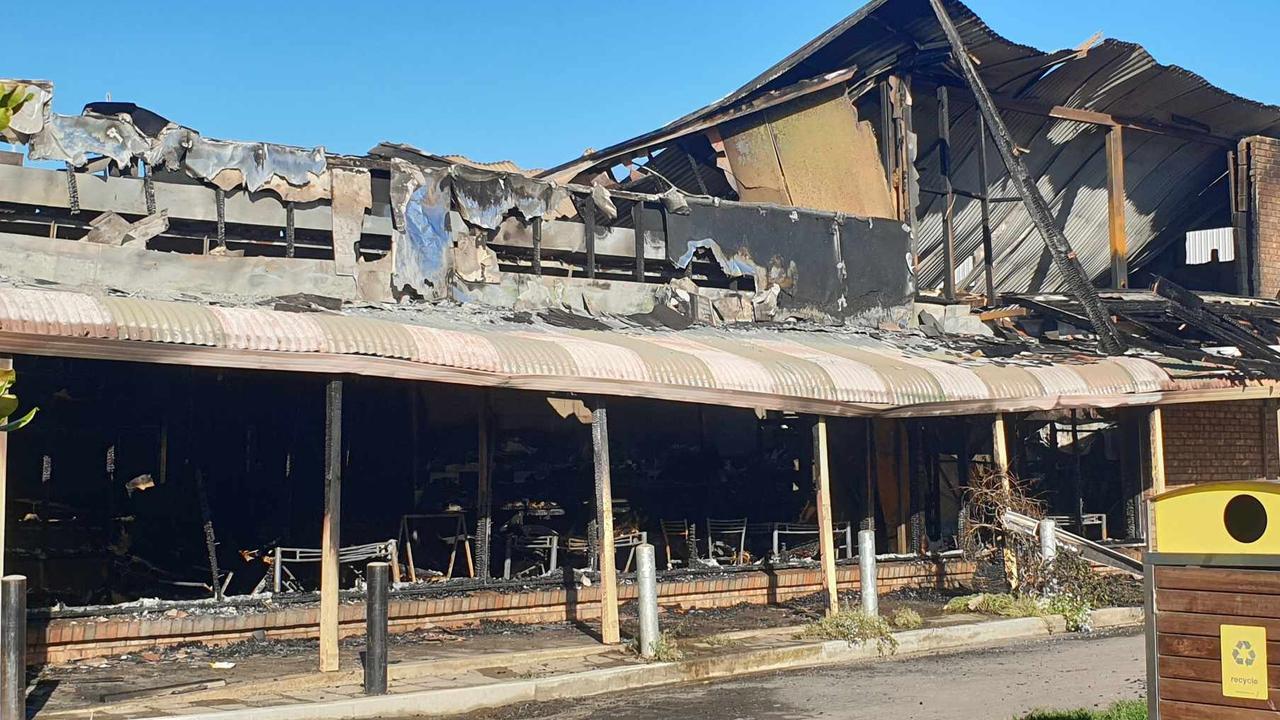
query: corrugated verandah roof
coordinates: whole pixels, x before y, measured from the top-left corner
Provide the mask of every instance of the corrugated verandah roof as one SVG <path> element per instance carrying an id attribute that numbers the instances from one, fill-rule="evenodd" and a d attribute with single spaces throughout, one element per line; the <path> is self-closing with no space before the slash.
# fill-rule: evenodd
<path id="1" fill-rule="evenodd" d="M 638 396 L 749 407 L 859 415 L 912 406 L 985 403 L 1004 409 L 1149 403 L 1162 392 L 1222 385 L 1222 381 L 1175 380 L 1159 365 L 1145 358 L 1072 356 L 1065 362 L 977 357 L 923 342 L 914 347 L 863 334 L 809 331 L 590 331 L 540 325 L 456 325 L 447 327 L 331 313 L 303 313 L 21 288 L 0 288 L 0 351 L 209 366 L 348 373 L 561 392 Z M 402 314 L 429 321 L 431 311 Z"/>

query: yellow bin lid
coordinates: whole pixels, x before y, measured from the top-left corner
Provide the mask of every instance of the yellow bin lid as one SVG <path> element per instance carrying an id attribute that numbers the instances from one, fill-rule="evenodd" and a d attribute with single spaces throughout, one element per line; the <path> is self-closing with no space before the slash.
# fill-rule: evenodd
<path id="1" fill-rule="evenodd" d="M 1189 486 L 1164 493 L 1152 499 L 1155 532 L 1153 550 L 1166 553 L 1219 554 L 1280 554 L 1280 483 L 1264 481 L 1220 482 Z"/>

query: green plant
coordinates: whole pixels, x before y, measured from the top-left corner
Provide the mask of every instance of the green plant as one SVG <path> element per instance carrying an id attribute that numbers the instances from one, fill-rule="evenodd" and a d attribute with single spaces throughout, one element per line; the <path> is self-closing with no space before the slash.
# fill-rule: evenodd
<path id="1" fill-rule="evenodd" d="M 25 85 L 17 84 L 0 95 L 0 132 L 7 130 L 12 120 L 13 115 L 17 114 L 25 104 L 35 98 L 35 93 L 30 91 Z"/>
<path id="2" fill-rule="evenodd" d="M 894 611 L 890 619 L 890 623 L 896 628 L 903 629 L 917 629 L 923 627 L 924 623 L 923 619 L 919 613 L 909 608 L 901 607 Z"/>
<path id="3" fill-rule="evenodd" d="M 1148 720 L 1148 710 L 1145 700 L 1127 700 L 1117 702 L 1102 711 L 1092 711 L 1083 709 L 1064 711 L 1037 711 L 1025 716 L 1022 720 Z"/>
<path id="4" fill-rule="evenodd" d="M 0 432 L 6 432 L 19 429 L 29 424 L 38 411 L 38 408 L 31 408 L 27 413 L 15 419 L 10 419 L 17 411 L 20 400 L 9 391 L 16 381 L 16 372 L 12 369 L 0 371 L 0 418 L 6 418 L 0 424 Z"/>
<path id="5" fill-rule="evenodd" d="M 806 639 L 844 640 L 852 644 L 859 645 L 874 640 L 880 655 L 892 654 L 897 651 L 898 641 L 894 638 L 889 622 L 877 615 L 866 615 L 860 609 L 845 609 L 812 622 L 805 626 L 798 637 Z"/>
<path id="6" fill-rule="evenodd" d="M 1090 628 L 1090 605 L 1082 598 L 1070 593 L 1059 593 L 1048 598 L 1045 609 L 1050 614 L 1063 616 L 1066 622 L 1067 630 L 1071 632 L 1087 632 Z"/>

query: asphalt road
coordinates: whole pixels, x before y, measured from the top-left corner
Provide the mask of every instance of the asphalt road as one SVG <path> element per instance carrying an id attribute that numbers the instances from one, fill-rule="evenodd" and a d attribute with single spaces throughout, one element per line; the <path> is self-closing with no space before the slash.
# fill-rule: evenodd
<path id="1" fill-rule="evenodd" d="M 1009 720 L 1039 708 L 1103 707 L 1116 700 L 1139 697 L 1144 689 L 1143 636 L 1130 634 L 1089 637 L 1072 636 L 1003 646 L 974 652 L 758 675 L 734 680 L 540 704 L 522 705 L 470 716 L 468 720 L 584 720 L 591 717 L 615 720 L 801 720 L 815 718 L 895 720 Z"/>

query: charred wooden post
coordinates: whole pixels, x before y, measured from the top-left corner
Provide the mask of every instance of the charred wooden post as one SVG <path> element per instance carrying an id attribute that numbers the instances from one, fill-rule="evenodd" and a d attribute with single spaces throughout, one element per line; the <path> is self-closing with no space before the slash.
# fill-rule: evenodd
<path id="1" fill-rule="evenodd" d="M 943 185 L 943 199 L 944 205 L 942 214 L 943 230 L 943 260 L 944 264 L 943 285 L 944 297 L 949 300 L 955 299 L 955 261 L 953 216 L 954 202 L 951 155 L 949 98 L 948 89 L 945 85 L 938 85 L 937 92 L 938 135 L 939 171 Z"/>
<path id="2" fill-rule="evenodd" d="M 596 244 L 595 232 L 596 210 L 595 200 L 592 196 L 588 195 L 581 200 L 579 207 L 583 222 L 586 258 L 586 273 L 588 278 L 595 278 L 597 269 L 596 256 Z"/>
<path id="3" fill-rule="evenodd" d="M 996 471 L 1001 474 L 1001 486 L 1006 499 L 1012 495 L 1012 485 L 1009 473 L 1010 469 L 1006 421 L 1004 413 L 996 413 L 992 427 L 992 458 Z M 1004 568 L 1011 587 L 1017 587 L 1019 583 L 1019 574 L 1016 555 L 1007 542 L 1003 555 Z"/>
<path id="4" fill-rule="evenodd" d="M 1055 265 L 1062 274 L 1068 287 L 1084 308 L 1097 336 L 1100 348 L 1109 355 L 1123 354 L 1125 346 L 1112 320 L 1065 235 L 1058 227 L 1051 210 L 1018 154 L 1017 148 L 973 62 L 955 26 L 940 0 L 929 1 L 952 48 L 952 54 L 974 96 L 979 109 L 990 126 L 996 145 L 1012 181 L 1038 230 L 1044 239 Z"/>
<path id="5" fill-rule="evenodd" d="M 839 601 L 836 577 L 836 556 L 834 544 L 834 528 L 831 505 L 829 455 L 827 426 L 825 417 L 819 416 L 816 420 L 813 431 L 814 446 L 813 463 L 813 473 L 816 492 L 820 558 L 825 588 L 827 595 L 827 614 L 836 614 L 839 610 Z"/>
<path id="6" fill-rule="evenodd" d="M 542 217 L 534 217 L 531 222 L 532 242 L 532 268 L 535 276 L 542 276 L 542 237 L 543 221 Z"/>
<path id="7" fill-rule="evenodd" d="M 594 467 L 596 525 L 601 606 L 601 639 L 604 644 L 616 644 L 620 642 L 616 564 L 614 541 L 607 412 L 604 400 L 597 399 L 592 410 L 592 436 Z"/>
<path id="8" fill-rule="evenodd" d="M 491 408 L 487 392 L 480 402 L 478 425 L 478 475 L 475 565 L 478 579 L 490 579 L 492 520 L 492 459 Z"/>
<path id="9" fill-rule="evenodd" d="M 881 159 L 888 185 L 894 196 L 899 218 L 905 220 L 905 211 L 906 203 L 901 200 L 901 186 L 897 179 L 895 156 L 897 144 L 894 121 L 894 113 L 891 83 L 886 79 L 879 82 L 878 86 L 881 115 L 880 120 L 880 139 Z"/>
<path id="10" fill-rule="evenodd" d="M 632 207 L 632 214 L 634 234 L 634 245 L 635 257 L 634 280 L 638 282 L 645 282 L 645 259 L 644 252 L 645 246 L 643 220 L 644 201 L 636 201 Z"/>
<path id="11" fill-rule="evenodd" d="M 341 489 L 342 405 L 343 383 L 341 379 L 335 378 L 328 381 L 326 389 L 325 422 L 324 492 L 324 516 L 322 529 L 320 607 L 320 668 L 322 672 L 336 672 L 339 668 L 339 564 Z"/>
<path id="12" fill-rule="evenodd" d="M 198 467 L 195 472 L 198 500 L 202 521 L 203 533 L 211 578 L 212 589 L 215 600 L 219 601 L 223 600 L 222 584 L 220 578 L 220 573 L 216 550 L 217 546 L 206 484 L 202 470 Z"/>
<path id="13" fill-rule="evenodd" d="M 1111 255 L 1112 287 L 1120 289 L 1128 288 L 1127 253 L 1127 241 L 1125 217 L 1126 194 L 1124 180 L 1124 158 L 1122 130 L 1120 126 L 1112 126 L 1107 132 L 1105 144 L 1107 164 L 1108 202 L 1108 223 Z"/>
<path id="14" fill-rule="evenodd" d="M 981 187 L 980 203 L 984 278 L 987 306 L 996 306 L 999 302 L 996 291 L 994 277 L 994 254 L 990 212 L 990 192 L 987 153 L 987 140 L 986 123 L 981 113 L 975 113 L 977 129 L 979 183 Z"/>
<path id="15" fill-rule="evenodd" d="M 26 627 L 27 579 L 20 575 L 9 575 L 0 580 L 0 718 L 22 719 L 26 717 Z"/>

